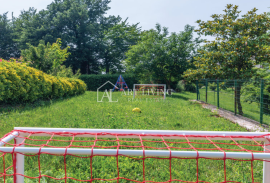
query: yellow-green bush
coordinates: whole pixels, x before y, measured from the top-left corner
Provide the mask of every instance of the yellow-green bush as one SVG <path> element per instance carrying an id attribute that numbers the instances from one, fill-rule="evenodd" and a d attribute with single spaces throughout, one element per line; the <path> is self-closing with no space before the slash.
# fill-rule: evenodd
<path id="1" fill-rule="evenodd" d="M 61 97 L 76 95 L 84 93 L 86 90 L 86 85 L 83 81 L 78 79 L 68 78 L 54 77 L 34 68 L 26 66 L 25 64 L 0 60 L 0 102 L 21 102 L 28 101 L 32 102 L 38 99 L 58 98 Z"/>

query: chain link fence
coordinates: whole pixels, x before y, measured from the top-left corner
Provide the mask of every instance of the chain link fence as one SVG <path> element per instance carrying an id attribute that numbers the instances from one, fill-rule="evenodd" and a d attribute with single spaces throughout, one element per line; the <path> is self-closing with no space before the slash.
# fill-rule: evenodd
<path id="1" fill-rule="evenodd" d="M 259 122 L 262 124 L 270 125 L 270 80 L 211 80 L 204 79 L 206 80 L 197 80 L 196 83 L 197 100 L 199 100 L 216 106 L 223 109 L 231 111 L 235 113 L 235 115 L 241 115 L 249 118 Z"/>

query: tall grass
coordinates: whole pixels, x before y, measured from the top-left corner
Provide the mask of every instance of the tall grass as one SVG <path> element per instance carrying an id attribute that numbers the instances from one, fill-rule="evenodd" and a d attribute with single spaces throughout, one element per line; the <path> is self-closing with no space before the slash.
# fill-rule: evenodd
<path id="1" fill-rule="evenodd" d="M 212 131 L 247 131 L 238 125 L 219 117 L 213 116 L 209 110 L 203 109 L 200 105 L 190 102 L 189 99 L 194 99 L 196 94 L 190 93 L 173 94 L 172 98 L 169 95 L 165 101 L 161 101 L 131 100 L 132 96 L 122 96 L 121 93 L 113 93 L 113 100 L 118 99 L 118 102 L 112 103 L 105 101 L 101 103 L 97 103 L 96 92 L 86 92 L 85 94 L 71 98 L 67 98 L 62 100 L 48 101 L 40 101 L 34 104 L 30 104 L 22 106 L 2 106 L 0 116 L 0 135 L 2 136 L 12 130 L 15 126 L 26 127 L 96 128 L 109 129 L 138 129 L 161 130 L 189 130 Z M 220 182 L 224 181 L 223 172 L 223 160 L 211 160 L 199 159 L 199 177 L 201 181 L 216 182 Z M 159 181 L 161 182 L 169 180 L 169 160 L 165 159 L 145 159 L 146 180 Z M 93 176 L 96 178 L 104 178 L 108 179 L 117 177 L 116 162 L 116 157 L 93 157 Z M 183 160 L 173 159 L 172 164 L 172 173 L 173 179 L 180 179 L 186 181 L 196 181 L 196 160 Z M 227 180 L 243 182 L 251 182 L 251 167 L 250 162 L 244 162 L 227 160 Z M 84 180 L 89 179 L 90 173 L 90 159 L 67 156 L 67 168 L 68 176 Z M 64 161 L 62 156 L 41 155 L 41 173 L 47 175 L 60 178 L 64 176 Z M 119 160 L 120 176 L 140 181 L 142 181 L 143 171 L 142 160 L 135 160 L 120 156 Z M 38 156 L 25 157 L 25 174 L 28 176 L 39 176 L 38 163 Z M 255 181 L 262 182 L 262 162 L 254 162 L 254 169 Z M 64 180 L 58 181 L 43 177 L 41 182 L 64 182 Z M 113 142 L 100 141 L 98 145 L 107 146 L 112 145 Z M 213 145 L 195 144 L 199 148 L 211 148 Z M 10 155 L 6 155 L 6 166 L 11 165 L 11 159 Z M 133 113 L 132 108 L 139 107 L 143 113 Z M 52 145 L 68 145 L 68 142 L 52 142 Z M 36 180 L 25 178 L 25 182 L 39 182 Z M 7 182 L 13 182 L 10 177 Z M 119 182 L 129 182 L 124 179 Z M 77 182 L 72 180 L 68 180 L 68 182 Z M 0 173 L 3 169 L 0 165 Z M 13 173 L 11 169 L 9 173 Z M 4 180 L 0 178 L 0 182 Z"/>

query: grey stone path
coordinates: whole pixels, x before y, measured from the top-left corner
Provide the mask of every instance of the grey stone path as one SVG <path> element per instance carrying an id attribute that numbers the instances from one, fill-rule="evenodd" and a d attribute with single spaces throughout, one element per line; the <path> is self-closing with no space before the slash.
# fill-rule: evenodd
<path id="1" fill-rule="evenodd" d="M 203 108 L 209 109 L 213 112 L 216 113 L 216 111 L 219 115 L 219 116 L 229 120 L 234 123 L 236 123 L 245 128 L 249 131 L 257 132 L 261 132 L 265 131 L 266 133 L 269 129 L 269 126 L 267 125 L 260 125 L 260 123 L 254 120 L 238 115 L 234 115 L 234 113 L 223 109 L 217 109 L 217 107 L 213 105 L 205 103 L 204 102 L 195 100 L 190 100 L 193 102 L 195 102 L 201 104 Z"/>

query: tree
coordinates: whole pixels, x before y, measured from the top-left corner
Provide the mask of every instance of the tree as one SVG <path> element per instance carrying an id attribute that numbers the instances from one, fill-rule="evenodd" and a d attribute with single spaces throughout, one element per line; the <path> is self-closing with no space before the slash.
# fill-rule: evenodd
<path id="1" fill-rule="evenodd" d="M 52 35 L 56 38 L 61 38 L 64 46 L 69 46 L 71 54 L 65 63 L 67 65 L 71 65 L 75 69 L 80 68 L 83 74 L 95 74 L 99 73 L 100 68 L 101 64 L 99 60 L 100 58 L 99 49 L 100 51 L 100 37 L 103 32 L 104 28 L 105 28 L 116 23 L 120 21 L 120 17 L 111 16 L 105 17 L 105 12 L 111 8 L 107 7 L 111 0 L 56 0 L 48 6 L 49 15 L 49 19 L 51 22 L 52 31 Z"/>
<path id="2" fill-rule="evenodd" d="M 193 32 L 194 28 L 188 25 L 185 26 L 185 30 L 179 33 L 173 33 L 169 36 L 168 28 L 164 27 L 162 29 L 161 25 L 157 24 L 156 26 L 156 30 L 151 30 L 143 32 L 140 39 L 136 45 L 132 46 L 126 54 L 127 57 L 126 62 L 127 67 L 138 75 L 141 79 L 148 78 L 154 78 L 156 82 L 165 81 L 169 89 L 171 89 L 171 83 L 173 78 L 179 80 L 184 71 L 186 71 L 190 66 L 187 60 L 191 60 L 194 55 L 196 51 L 196 47 L 200 43 L 199 39 L 193 40 Z"/>
<path id="3" fill-rule="evenodd" d="M 55 42 L 60 37 L 62 41 L 62 47 L 70 47 L 69 51 L 71 54 L 64 64 L 73 67 L 74 71 L 80 68 L 83 73 L 98 73 L 100 69 L 99 54 L 100 46 L 99 42 L 100 34 L 104 33 L 103 29 L 107 26 L 107 23 L 113 25 L 121 20 L 120 17 L 111 16 L 105 17 L 106 11 L 110 9 L 108 6 L 110 0 L 55 0 L 46 7 L 48 9 L 37 12 L 36 8 L 31 8 L 27 11 L 22 11 L 18 18 L 13 17 L 13 21 L 15 33 L 14 34 L 15 38 L 14 39 L 19 45 L 20 49 L 27 49 L 27 42 L 34 46 L 38 46 L 40 40 L 43 40 L 47 45 L 48 41 L 51 44 Z"/>
<path id="4" fill-rule="evenodd" d="M 25 10 L 21 11 L 21 13 L 17 18 L 12 16 L 12 22 L 14 31 L 13 36 L 14 36 L 13 40 L 17 43 L 20 50 L 25 49 L 27 48 L 29 43 L 30 44 L 36 46 L 39 44 L 40 40 L 44 40 L 45 43 L 50 42 L 51 44 L 56 41 L 57 38 L 54 39 L 50 31 L 50 20 L 49 22 L 47 18 L 48 16 L 48 11 L 44 10 L 37 12 L 36 8 L 30 7 L 29 10 Z"/>
<path id="5" fill-rule="evenodd" d="M 241 17 L 239 16 L 240 12 L 237 6 L 233 6 L 232 4 L 228 4 L 224 14 L 217 15 L 217 14 L 212 15 L 213 20 L 205 22 L 200 20 L 196 21 L 199 25 L 199 29 L 195 30 L 200 35 L 206 35 L 215 36 L 215 41 L 206 41 L 204 48 L 199 51 L 200 55 L 196 57 L 194 62 L 195 68 L 187 70 L 184 75 L 188 80 L 203 79 L 250 79 L 255 73 L 252 68 L 257 64 L 264 62 L 269 62 L 270 54 L 270 49 L 264 45 L 269 45 L 270 41 L 269 37 L 264 35 L 270 29 L 270 20 L 266 13 L 258 15 L 256 13 L 257 9 L 255 8 L 250 11 Z M 241 116 L 243 113 L 240 99 L 241 91 L 241 84 L 240 82 L 236 89 L 237 101 L 238 111 Z"/>
<path id="6" fill-rule="evenodd" d="M 52 44 L 52 45 L 48 42 L 46 46 L 45 43 L 42 39 L 37 47 L 36 47 L 30 44 L 26 44 L 30 47 L 28 49 L 22 50 L 22 58 L 24 62 L 28 63 L 29 66 L 36 68 L 42 71 L 51 74 L 49 73 L 54 73 L 58 70 L 60 70 L 60 68 L 63 63 L 68 57 L 70 53 L 68 53 L 68 47 L 64 49 L 61 49 L 61 39 L 58 39 L 57 42 Z"/>
<path id="7" fill-rule="evenodd" d="M 267 114 L 270 114 L 270 75 L 269 71 L 270 67 L 269 68 L 269 63 L 263 63 L 261 68 L 254 67 L 253 69 L 256 73 L 249 81 L 244 83 L 242 87 L 242 93 L 244 101 L 250 103 L 256 103 L 259 105 L 260 105 L 261 99 L 261 80 L 263 79 L 264 90 L 263 91 L 263 112 Z"/>
<path id="8" fill-rule="evenodd" d="M 0 53 L 0 58 L 6 59 L 8 60 L 12 57 L 18 57 L 19 55 L 19 50 L 17 49 L 17 45 L 13 40 L 13 29 L 12 25 L 10 21 L 7 17 L 7 13 L 2 14 L 4 15 L 0 15 Z"/>
<path id="9" fill-rule="evenodd" d="M 111 8 L 108 5 L 111 0 L 55 0 L 47 6 L 47 9 L 39 11 L 32 7 L 27 11 L 23 10 L 17 18 L 13 17 L 12 22 L 14 31 L 13 36 L 20 49 L 24 50 L 28 48 L 27 43 L 28 43 L 36 47 L 39 45 L 40 40 L 52 44 L 60 37 L 62 41 L 62 48 L 69 47 L 70 57 L 63 63 L 67 66 L 72 66 L 74 72 L 79 69 L 81 69 L 82 74 L 96 74 L 100 73 L 102 69 L 106 68 L 108 73 L 110 71 L 115 72 L 123 70 L 123 66 L 121 63 L 124 57 L 124 53 L 130 45 L 134 44 L 136 35 L 138 32 L 137 24 L 133 25 L 128 25 L 127 21 L 122 21 L 121 17 L 117 16 L 105 16 L 106 12 Z"/>
<path id="10" fill-rule="evenodd" d="M 106 69 L 105 70 L 107 74 L 111 71 L 113 73 L 119 72 L 123 72 L 124 68 L 122 61 L 124 60 L 125 56 L 125 52 L 128 51 L 129 47 L 137 43 L 139 36 L 140 32 L 140 28 L 138 28 L 138 24 L 130 25 L 127 22 L 127 18 L 126 20 L 116 24 L 111 27 L 104 29 L 104 31 L 100 40 L 100 48 L 99 53 L 101 61 L 102 67 Z"/>

